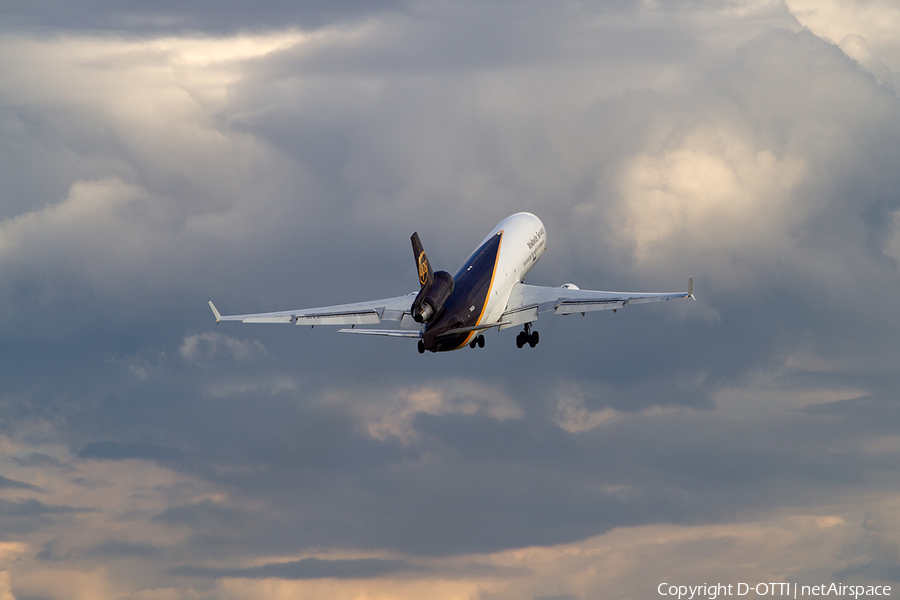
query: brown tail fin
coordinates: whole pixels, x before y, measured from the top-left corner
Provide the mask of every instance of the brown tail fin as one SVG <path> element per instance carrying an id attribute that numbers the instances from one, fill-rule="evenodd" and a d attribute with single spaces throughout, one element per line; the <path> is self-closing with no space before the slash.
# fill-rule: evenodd
<path id="1" fill-rule="evenodd" d="M 429 262 L 417 232 L 411 236 L 411 240 L 417 268 L 421 289 L 431 285 L 434 280 L 434 272 Z"/>

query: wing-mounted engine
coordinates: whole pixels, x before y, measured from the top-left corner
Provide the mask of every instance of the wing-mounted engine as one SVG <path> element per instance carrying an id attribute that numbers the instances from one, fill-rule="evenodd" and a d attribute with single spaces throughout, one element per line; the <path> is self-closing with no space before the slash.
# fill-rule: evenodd
<path id="1" fill-rule="evenodd" d="M 411 313 L 415 321 L 421 323 L 426 323 L 439 314 L 444 304 L 451 294 L 454 288 L 454 281 L 452 275 L 445 271 L 434 272 L 428 260 L 418 235 L 414 233 L 411 238 L 421 288 L 411 307 Z"/>

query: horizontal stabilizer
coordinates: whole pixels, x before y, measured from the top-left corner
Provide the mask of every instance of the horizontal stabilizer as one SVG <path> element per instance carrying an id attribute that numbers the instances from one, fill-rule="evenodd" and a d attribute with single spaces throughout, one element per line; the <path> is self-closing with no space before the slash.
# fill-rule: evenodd
<path id="1" fill-rule="evenodd" d="M 305 315 L 298 315 L 294 317 L 296 325 L 335 325 L 358 324 L 379 324 L 381 320 L 378 310 L 371 309 L 369 310 L 343 311 L 344 312 L 315 312 Z"/>
<path id="2" fill-rule="evenodd" d="M 389 330 L 367 329 L 360 328 L 362 329 L 340 329 L 339 332 L 344 333 L 348 333 L 370 335 L 389 337 L 408 338 L 421 338 L 421 332 L 417 331 L 403 330 Z"/>

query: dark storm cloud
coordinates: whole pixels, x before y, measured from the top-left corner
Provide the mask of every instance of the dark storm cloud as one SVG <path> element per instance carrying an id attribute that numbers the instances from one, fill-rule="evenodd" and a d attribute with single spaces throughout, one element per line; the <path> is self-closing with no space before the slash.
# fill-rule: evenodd
<path id="1" fill-rule="evenodd" d="M 876 551 L 878 556 L 870 562 L 845 568 L 835 573 L 836 577 L 842 579 L 855 579 L 862 578 L 888 582 L 900 582 L 900 562 L 897 557 L 900 553 L 900 549 L 894 544 L 890 544 L 885 547 L 878 547 Z"/>
<path id="2" fill-rule="evenodd" d="M 152 520 L 175 526 L 185 526 L 199 533 L 214 534 L 218 536 L 236 535 L 246 531 L 251 522 L 251 516 L 248 511 L 241 508 L 229 507 L 207 500 L 197 504 L 173 506 L 165 510 L 162 514 L 155 516 Z"/>
<path id="3" fill-rule="evenodd" d="M 0 513 L 9 517 L 22 517 L 76 513 L 91 512 L 95 510 L 87 507 L 76 507 L 60 505 L 51 505 L 32 499 L 17 501 L 9 501 L 3 500 L 0 506 Z"/>
<path id="4" fill-rule="evenodd" d="M 644 417 L 615 422 L 574 438 L 555 430 L 531 431 L 517 423 L 501 426 L 444 418 L 423 425 L 430 454 L 442 457 L 423 461 L 420 466 L 376 471 L 377 477 L 358 481 L 351 496 L 361 501 L 341 502 L 341 513 L 359 517 L 344 526 L 340 522 L 299 525 L 296 530 L 305 539 L 345 539 L 351 546 L 378 547 L 384 545 L 413 554 L 437 554 L 493 550 L 534 544 L 552 545 L 598 534 L 616 527 L 661 522 L 683 523 L 717 522 L 739 514 L 752 514 L 784 504 L 826 504 L 836 494 L 847 493 L 858 487 L 892 487 L 884 478 L 890 470 L 889 458 L 866 457 L 857 448 L 860 438 L 871 434 L 842 420 L 811 421 L 800 414 L 736 421 L 710 414 L 688 413 L 678 417 Z M 899 419 L 895 408 L 889 416 L 894 423 Z"/>
<path id="5" fill-rule="evenodd" d="M 196 451 L 225 464 L 236 474 L 210 475 L 228 486 L 237 501 L 267 502 L 267 515 L 209 501 L 171 507 L 154 520 L 195 533 L 192 545 L 202 552 L 221 552 L 224 544 L 233 552 L 249 547 L 290 550 L 299 538 L 312 546 L 331 545 L 373 549 L 389 548 L 413 554 L 436 555 L 495 550 L 523 545 L 564 543 L 624 526 L 663 522 L 688 524 L 724 520 L 736 514 L 753 514 L 786 503 L 821 504 L 859 487 L 881 488 L 892 470 L 890 456 L 870 456 L 857 446 L 874 433 L 872 429 L 851 416 L 875 400 L 856 402 L 847 417 L 820 419 L 800 413 L 736 420 L 707 411 L 668 416 L 626 417 L 573 437 L 545 421 L 531 417 L 503 422 L 483 418 L 419 416 L 415 424 L 422 437 L 404 461 L 365 459 L 348 449 L 349 438 L 307 440 L 303 451 L 293 451 L 283 444 L 273 445 L 257 462 L 253 448 L 241 442 L 244 456 L 222 454 L 200 439 Z M 885 400 L 879 420 L 886 431 L 898 420 L 896 406 Z M 326 471 L 317 463 L 336 452 L 344 458 Z M 240 475 L 241 471 L 257 471 L 253 476 Z"/>
<path id="6" fill-rule="evenodd" d="M 155 545 L 146 543 L 133 543 L 114 541 L 109 541 L 97 545 L 82 551 L 83 555 L 106 560 L 113 559 L 122 559 L 135 558 L 148 559 L 161 557 L 164 553 L 164 549 Z"/>
<path id="7" fill-rule="evenodd" d="M 37 452 L 31 452 L 23 456 L 15 456 L 11 458 L 16 464 L 22 467 L 65 468 L 65 466 L 58 458 Z"/>
<path id="8" fill-rule="evenodd" d="M 169 461 L 178 457 L 179 453 L 171 448 L 138 443 L 124 443 L 112 441 L 96 441 L 88 444 L 75 455 L 84 458 L 94 458 L 115 460 L 134 459 Z"/>
<path id="9" fill-rule="evenodd" d="M 185 566 L 175 568 L 170 571 L 173 575 L 179 576 L 209 578 L 232 577 L 256 579 L 275 578 L 291 580 L 334 578 L 341 579 L 368 579 L 403 573 L 420 571 L 416 566 L 405 561 L 380 559 L 339 559 L 331 560 L 312 558 L 301 559 L 301 560 L 283 563 L 275 563 L 246 568 L 220 568 Z"/>
<path id="10" fill-rule="evenodd" d="M 222 34 L 244 31 L 280 29 L 288 26 L 314 28 L 329 24 L 360 20 L 387 10 L 403 10 L 409 2 L 394 0 L 377 0 L 372 2 L 312 0 L 300 3 L 292 2 L 266 1 L 251 5 L 237 1 L 220 2 L 212 4 L 203 3 L 157 2 L 132 2 L 125 5 L 95 0 L 74 4 L 42 0 L 35 2 L 4 2 L 1 9 L 4 16 L 4 29 L 56 29 L 89 31 L 123 31 L 145 34 L 157 34 L 163 32 L 202 32 Z"/>
<path id="11" fill-rule="evenodd" d="M 42 489 L 29 483 L 14 480 L 0 475 L 0 489 L 20 489 L 34 491 L 39 491 Z"/>

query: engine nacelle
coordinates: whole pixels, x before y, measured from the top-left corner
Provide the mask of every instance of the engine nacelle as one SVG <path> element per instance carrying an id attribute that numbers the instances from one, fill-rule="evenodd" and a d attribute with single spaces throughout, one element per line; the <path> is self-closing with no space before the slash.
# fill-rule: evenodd
<path id="1" fill-rule="evenodd" d="M 444 304 L 454 289 L 454 281 L 452 275 L 445 271 L 438 271 L 434 273 L 434 282 L 429 286 L 422 288 L 411 306 L 411 313 L 415 321 L 421 323 L 427 322 L 439 314 Z"/>

